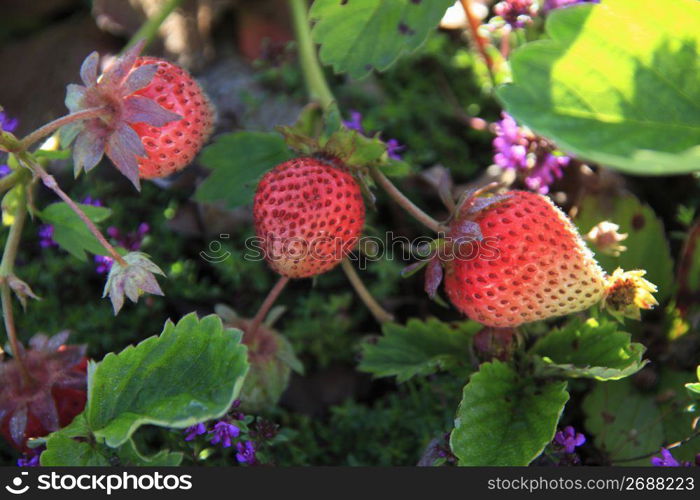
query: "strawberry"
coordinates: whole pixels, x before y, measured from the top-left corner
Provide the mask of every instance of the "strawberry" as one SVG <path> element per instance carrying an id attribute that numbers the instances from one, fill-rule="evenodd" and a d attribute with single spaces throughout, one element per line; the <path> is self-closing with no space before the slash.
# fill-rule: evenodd
<path id="1" fill-rule="evenodd" d="M 150 83 L 134 94 L 151 99 L 166 109 L 181 116 L 181 120 L 170 122 L 160 127 L 155 127 L 143 122 L 133 123 L 132 127 L 137 133 L 144 144 L 147 156 L 139 159 L 139 176 L 146 179 L 164 177 L 182 169 L 190 163 L 207 140 L 212 132 L 214 119 L 214 111 L 202 89 L 185 70 L 167 61 L 150 57 L 140 57 L 135 61 L 134 68 L 152 64 L 157 65 L 157 70 Z"/>
<path id="2" fill-rule="evenodd" d="M 95 51 L 87 57 L 81 67 L 80 74 L 84 85 L 69 84 L 67 88 L 66 105 L 72 113 L 89 111 L 97 116 L 70 123 L 62 128 L 62 143 L 69 144 L 74 140 L 73 155 L 75 174 L 93 169 L 106 153 L 121 173 L 140 189 L 139 178 L 163 177 L 181 169 L 188 165 L 209 137 L 214 119 L 214 111 L 202 90 L 184 70 L 166 61 L 149 57 L 138 57 L 144 43 L 136 45 L 113 63 L 98 77 L 99 56 Z"/>
<path id="3" fill-rule="evenodd" d="M 309 157 L 301 157 L 281 164 L 265 174 L 258 185 L 254 200 L 254 221 L 257 235 L 263 240 L 265 255 L 271 267 L 280 274 L 292 278 L 304 278 L 324 273 L 336 266 L 357 243 L 365 221 L 365 209 L 359 184 L 340 162 Z"/>
<path id="4" fill-rule="evenodd" d="M 465 204 L 450 226 L 449 236 L 453 242 L 465 241 L 465 227 L 470 234 L 480 234 L 481 243 L 470 259 L 468 251 L 445 261 L 445 288 L 450 301 L 461 311 L 474 320 L 493 327 L 513 327 L 521 324 L 576 312 L 586 309 L 601 301 L 606 295 L 606 277 L 567 216 L 545 196 L 523 191 L 510 191 L 507 195 L 477 200 L 472 206 Z"/>
<path id="5" fill-rule="evenodd" d="M 25 383 L 17 358 L 0 364 L 0 378 L 3 382 L 0 392 L 0 433 L 12 446 L 21 451 L 28 452 L 27 442 L 29 438 L 44 436 L 71 423 L 74 418 L 83 411 L 87 399 L 86 384 L 87 359 L 85 355 L 85 346 L 65 345 L 68 335 L 66 331 L 49 338 L 44 335 L 36 335 L 30 341 L 30 349 L 23 351 L 22 361 L 33 379 L 29 383 Z"/>

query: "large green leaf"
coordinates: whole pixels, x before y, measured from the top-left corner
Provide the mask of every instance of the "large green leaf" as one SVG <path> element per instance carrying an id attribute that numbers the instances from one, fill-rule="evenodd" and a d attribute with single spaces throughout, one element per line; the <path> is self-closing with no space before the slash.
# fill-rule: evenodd
<path id="1" fill-rule="evenodd" d="M 86 251 L 99 255 L 107 255 L 107 251 L 92 234 L 84 223 L 65 202 L 49 204 L 39 215 L 43 221 L 54 226 L 53 239 L 65 250 L 81 260 L 86 261 Z M 111 210 L 105 207 L 78 204 L 92 222 L 97 223 L 101 222 L 110 216 Z"/>
<path id="2" fill-rule="evenodd" d="M 458 458 L 460 465 L 473 466 L 525 466 L 540 454 L 544 448 L 554 437 L 558 421 L 569 396 L 566 390 L 566 382 L 544 382 L 521 376 L 510 366 L 500 362 L 484 363 L 478 372 L 473 375 L 464 390 L 451 438 L 451 449 Z"/>
<path id="3" fill-rule="evenodd" d="M 461 375 L 471 371 L 471 344 L 473 335 L 484 326 L 471 320 L 458 323 L 445 323 L 433 318 L 425 321 L 410 319 L 405 326 L 394 323 L 383 324 L 383 336 L 375 343 L 366 343 L 362 346 L 363 354 L 359 369 L 380 376 L 396 376 L 399 382 L 405 381 L 416 375 L 428 375 L 440 370 L 458 370 Z"/>
<path id="4" fill-rule="evenodd" d="M 321 45 L 320 56 L 322 63 L 332 65 L 337 73 L 347 73 L 354 78 L 363 77 L 375 68 L 381 71 L 385 70 L 403 54 L 415 51 L 426 39 L 430 31 L 435 29 L 447 8 L 454 4 L 452 0 L 314 0 L 309 15 L 310 19 L 316 21 L 312 31 L 312 38 Z"/>
<path id="5" fill-rule="evenodd" d="M 661 413 L 652 396 L 639 394 L 628 378 L 621 381 L 598 383 L 592 392 L 584 399 L 583 408 L 586 415 L 585 427 L 593 435 L 596 447 L 607 455 L 613 463 L 621 461 L 620 465 L 650 465 L 649 458 L 638 458 L 658 451 L 664 443 L 664 430 Z"/>
<path id="6" fill-rule="evenodd" d="M 202 164 L 213 171 L 197 189 L 195 199 L 202 202 L 221 203 L 227 208 L 234 208 L 252 202 L 257 182 L 264 173 L 278 164 L 291 158 L 291 154 L 281 136 L 276 133 L 252 132 L 237 132 L 220 135 L 213 144 L 205 148 L 199 158 Z"/>
<path id="7" fill-rule="evenodd" d="M 109 459 L 98 449 L 99 444 L 86 441 L 79 441 L 72 438 L 61 432 L 56 432 L 49 437 L 46 442 L 47 449 L 41 453 L 40 461 L 42 466 L 84 466 L 82 467 L 106 466 L 110 465 Z"/>
<path id="8" fill-rule="evenodd" d="M 546 29 L 552 39 L 529 43 L 511 55 L 513 82 L 497 92 L 509 113 L 538 133 L 554 140 L 561 149 L 587 159 L 636 174 L 663 175 L 700 170 L 700 70 L 698 50 L 700 43 L 700 3 L 696 0 L 676 0 L 660 3 L 656 0 L 606 0 L 598 5 L 585 5 L 554 11 L 547 20 Z"/>
<path id="9" fill-rule="evenodd" d="M 658 292 L 654 295 L 660 303 L 671 295 L 674 286 L 673 269 L 673 260 L 662 222 L 648 205 L 643 204 L 633 195 L 627 194 L 622 196 L 604 197 L 588 196 L 581 201 L 576 222 L 583 235 L 600 222 L 607 220 L 619 225 L 619 232 L 628 234 L 628 238 L 621 242 L 627 249 L 617 257 L 596 252 L 596 258 L 606 272 L 611 273 L 619 266 L 625 270 L 642 269 L 647 271 L 646 278 L 657 286 Z"/>
<path id="10" fill-rule="evenodd" d="M 88 401 L 86 412 L 88 426 L 96 437 L 112 448 L 124 444 L 139 426 L 149 424 L 180 428 L 224 415 L 239 392 L 248 368 L 245 346 L 240 343 L 241 333 L 237 330 L 225 329 L 217 316 L 208 316 L 200 320 L 192 313 L 181 319 L 176 325 L 168 321 L 160 336 L 148 338 L 135 346 L 130 346 L 118 354 L 108 354 L 98 365 L 91 365 L 88 375 Z"/>
<path id="11" fill-rule="evenodd" d="M 538 340 L 531 351 L 541 357 L 543 373 L 573 377 L 595 378 L 601 380 L 614 380 L 626 377 L 640 370 L 646 364 L 641 360 L 645 349 L 640 343 L 632 343 L 630 334 L 618 330 L 618 324 L 607 320 L 600 323 L 593 319 L 585 321 L 575 319 L 562 328 L 554 330 Z"/>

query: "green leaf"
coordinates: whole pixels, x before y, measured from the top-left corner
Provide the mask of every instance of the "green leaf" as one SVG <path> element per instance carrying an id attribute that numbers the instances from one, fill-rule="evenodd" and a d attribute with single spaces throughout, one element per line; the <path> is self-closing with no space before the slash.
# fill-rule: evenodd
<path id="1" fill-rule="evenodd" d="M 685 386 L 688 390 L 696 396 L 700 396 L 700 382 L 694 383 L 687 383 Z M 697 369 L 697 377 L 699 381 L 700 379 L 700 364 Z"/>
<path id="2" fill-rule="evenodd" d="M 615 257 L 596 252 L 596 258 L 606 272 L 611 273 L 619 266 L 625 270 L 643 269 L 647 271 L 645 278 L 657 286 L 658 290 L 654 295 L 660 303 L 669 297 L 674 288 L 673 260 L 662 222 L 648 205 L 642 204 L 634 195 L 628 195 L 601 198 L 594 196 L 587 196 L 581 202 L 576 222 L 582 234 L 586 234 L 601 221 L 607 220 L 620 226 L 619 232 L 628 234 L 628 238 L 621 242 L 627 248 L 619 257 Z"/>
<path id="3" fill-rule="evenodd" d="M 282 137 L 276 133 L 250 132 L 236 132 L 220 135 L 213 144 L 205 148 L 200 156 L 200 162 L 212 171 L 208 178 L 199 186 L 195 194 L 195 199 L 200 202 L 221 203 L 227 208 L 233 208 L 251 203 L 258 180 L 268 170 L 292 157 Z"/>
<path id="4" fill-rule="evenodd" d="M 530 43 L 512 53 L 513 84 L 500 88 L 498 94 L 509 113 L 539 134 L 554 140 L 561 149 L 580 157 L 635 174 L 662 175 L 686 173 L 698 170 L 700 163 L 700 75 L 698 48 L 700 44 L 700 3 L 696 0 L 675 0 L 660 7 L 657 0 L 607 0 L 597 5 L 585 5 L 552 11 L 545 28 L 552 39 Z"/>
<path id="5" fill-rule="evenodd" d="M 46 223 L 53 225 L 54 229 L 53 238 L 59 246 L 80 260 L 86 261 L 86 250 L 97 255 L 107 255 L 107 251 L 92 234 L 84 223 L 66 203 L 60 202 L 49 205 L 39 213 L 39 217 Z M 111 209 L 104 207 L 78 204 L 91 221 L 97 224 L 108 218 L 111 214 Z"/>
<path id="6" fill-rule="evenodd" d="M 110 353 L 99 364 L 91 366 L 88 373 L 88 404 L 86 410 L 87 422 L 94 435 L 111 447 L 118 447 L 127 441 L 139 426 L 146 424 L 182 428 L 224 415 L 239 392 L 248 369 L 245 346 L 240 343 L 241 331 L 224 329 L 220 319 L 212 315 L 199 320 L 193 312 L 181 319 L 176 325 L 168 320 L 160 336 L 149 338 L 116 354 Z"/>
<path id="7" fill-rule="evenodd" d="M 92 443 L 85 441 L 78 441 L 63 432 L 59 431 L 50 435 L 46 442 L 47 449 L 41 453 L 40 462 L 42 466 L 110 466 L 109 459 L 102 454 L 97 443 Z"/>
<path id="8" fill-rule="evenodd" d="M 168 450 L 160 450 L 157 454 L 148 457 L 141 454 L 131 438 L 126 443 L 121 446 L 118 451 L 118 457 L 121 466 L 136 466 L 159 467 L 178 466 L 182 461 L 184 455 L 180 452 L 172 452 Z"/>
<path id="9" fill-rule="evenodd" d="M 693 373 L 675 371 L 664 368 L 660 373 L 655 401 L 658 406 L 663 417 L 664 437 L 664 443 L 668 444 L 686 441 L 691 436 L 700 430 L 700 423 L 698 419 L 700 415 L 700 408 L 689 392 L 684 389 L 688 382 L 692 382 L 695 378 Z M 696 455 L 700 453 L 700 439 L 696 438 L 686 442 L 680 446 L 674 447 L 672 451 L 675 458 L 682 461 L 694 461 Z"/>
<path id="10" fill-rule="evenodd" d="M 445 323 L 432 318 L 425 321 L 410 319 L 405 326 L 394 323 L 383 324 L 383 335 L 376 344 L 366 343 L 362 346 L 363 356 L 358 369 L 379 376 L 396 376 L 399 382 L 403 382 L 417 375 L 428 375 L 441 370 L 458 370 L 463 376 L 471 372 L 471 348 L 472 336 L 484 326 L 472 321 L 465 321 L 458 323 Z"/>
<path id="11" fill-rule="evenodd" d="M 525 466 L 538 456 L 554 437 L 558 421 L 569 397 L 566 388 L 566 382 L 544 382 L 521 376 L 509 365 L 496 361 L 482 364 L 479 372 L 475 373 L 465 387 L 450 441 L 453 453 L 458 457 L 460 466 Z"/>
<path id="12" fill-rule="evenodd" d="M 621 381 L 598 383 L 583 401 L 583 410 L 586 415 L 585 426 L 589 433 L 595 436 L 594 442 L 597 448 L 608 455 L 612 462 L 624 461 L 624 465 L 650 465 L 649 457 L 630 461 L 627 460 L 657 452 L 664 443 L 664 429 L 661 413 L 652 396 L 645 396 L 636 391 L 630 379 L 619 380 Z"/>
<path id="13" fill-rule="evenodd" d="M 600 380 L 614 380 L 626 377 L 640 370 L 646 363 L 641 359 L 645 350 L 643 345 L 631 342 L 631 334 L 617 330 L 618 323 L 604 320 L 601 325 L 594 319 L 583 321 L 577 318 L 562 328 L 554 330 L 538 340 L 530 352 L 542 357 L 538 361 L 543 364 L 543 372 L 549 374 L 558 374 L 575 378 L 579 377 L 594 378 Z"/>
<path id="14" fill-rule="evenodd" d="M 347 73 L 354 78 L 362 78 L 374 68 L 380 71 L 386 70 L 402 55 L 415 51 L 426 39 L 430 31 L 436 27 L 448 7 L 453 4 L 454 0 L 352 0 L 348 1 L 332 0 L 315 0 L 309 12 L 310 19 L 316 21 L 312 31 L 312 38 L 321 45 L 320 58 L 323 63 L 332 65 L 336 73 Z"/>

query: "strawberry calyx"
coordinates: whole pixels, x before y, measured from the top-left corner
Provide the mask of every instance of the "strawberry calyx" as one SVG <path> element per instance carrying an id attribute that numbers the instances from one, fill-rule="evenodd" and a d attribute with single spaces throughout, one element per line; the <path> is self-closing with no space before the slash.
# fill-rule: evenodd
<path id="1" fill-rule="evenodd" d="M 657 292 L 657 287 L 652 283 L 644 278 L 646 271 L 642 270 L 624 271 L 618 267 L 612 274 L 606 278 L 606 291 L 602 304 L 608 312 L 620 322 L 625 318 L 641 320 L 641 309 L 649 310 L 659 304 L 652 294 Z"/>
<path id="2" fill-rule="evenodd" d="M 64 146 L 76 141 L 73 148 L 74 172 L 76 176 L 83 170 L 87 172 L 95 168 L 105 153 L 121 173 L 140 190 L 138 157 L 146 157 L 146 152 L 139 136 L 131 125 L 137 123 L 145 123 L 155 127 L 161 127 L 183 117 L 160 106 L 156 101 L 135 93 L 150 84 L 157 70 L 157 64 L 150 64 L 133 68 L 144 45 L 141 41 L 115 61 L 98 77 L 99 54 L 93 51 L 82 63 L 80 74 L 83 85 L 68 84 L 65 104 L 72 113 L 87 109 L 102 108 L 105 112 L 99 117 L 72 123 L 61 129 Z"/>

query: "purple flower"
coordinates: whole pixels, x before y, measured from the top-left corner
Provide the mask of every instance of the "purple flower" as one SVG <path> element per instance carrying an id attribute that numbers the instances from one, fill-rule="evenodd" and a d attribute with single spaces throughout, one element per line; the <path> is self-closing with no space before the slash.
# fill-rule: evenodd
<path id="1" fill-rule="evenodd" d="M 0 178 L 2 178 L 8 175 L 12 172 L 12 170 L 8 165 L 2 164 L 4 165 L 0 165 Z"/>
<path id="2" fill-rule="evenodd" d="M 532 17 L 536 14 L 536 7 L 533 3 L 533 0 L 502 0 L 494 6 L 494 10 L 495 14 L 503 19 L 505 23 L 509 25 L 513 28 L 521 28 L 532 21 Z"/>
<path id="3" fill-rule="evenodd" d="M 220 420 L 213 428 L 213 436 L 211 440 L 211 444 L 220 444 L 225 448 L 232 447 L 232 438 L 237 438 L 240 434 L 240 429 L 234 425 Z"/>
<path id="4" fill-rule="evenodd" d="M 104 204 L 100 200 L 96 198 L 92 198 L 92 197 L 88 195 L 80 202 L 85 205 L 89 205 L 98 207 L 102 207 L 103 205 Z"/>
<path id="5" fill-rule="evenodd" d="M 104 274 L 108 273 L 111 269 L 113 263 L 113 259 L 109 256 L 95 255 L 94 258 L 94 262 L 96 265 L 95 271 L 99 274 Z"/>
<path id="6" fill-rule="evenodd" d="M 659 467 L 674 467 L 687 466 L 691 464 L 682 463 L 678 462 L 673 456 L 670 451 L 665 448 L 661 448 L 661 457 L 652 457 L 651 462 L 652 466 Z"/>
<path id="7" fill-rule="evenodd" d="M 53 240 L 54 228 L 52 225 L 45 224 L 40 226 L 38 231 L 39 239 L 39 243 L 41 248 L 48 248 L 58 246 L 58 244 Z"/>
<path id="8" fill-rule="evenodd" d="M 16 129 L 19 123 L 17 119 L 10 118 L 4 111 L 0 111 L 0 130 L 7 132 L 14 132 Z"/>
<path id="9" fill-rule="evenodd" d="M 545 0 L 543 7 L 543 11 L 547 11 L 559 8 L 566 7 L 582 3 L 600 3 L 600 0 Z"/>
<path id="10" fill-rule="evenodd" d="M 561 155 L 555 155 L 551 153 L 546 153 L 541 161 L 538 161 L 531 171 L 530 171 L 525 179 L 526 185 L 532 190 L 541 194 L 547 194 L 549 191 L 549 187 L 556 179 L 560 179 L 563 175 L 562 168 L 566 167 L 570 161 L 569 157 Z"/>
<path id="11" fill-rule="evenodd" d="M 567 426 L 563 431 L 559 431 L 556 433 L 554 441 L 558 444 L 563 447 L 566 453 L 574 453 L 576 447 L 583 445 L 586 441 L 584 434 L 576 432 L 573 426 Z"/>
<path id="12" fill-rule="evenodd" d="M 519 127 L 513 117 L 503 111 L 501 120 L 495 123 L 496 137 L 492 143 L 495 151 L 494 158 L 495 163 L 500 166 L 507 169 L 528 169 L 528 164 L 527 157 L 530 140 L 523 130 Z"/>
<path id="13" fill-rule="evenodd" d="M 362 126 L 362 114 L 358 111 L 352 110 L 350 113 L 350 120 L 344 121 L 342 122 L 348 129 L 357 131 L 360 133 L 364 134 L 364 130 Z"/>
<path id="14" fill-rule="evenodd" d="M 135 232 L 131 232 L 123 235 L 118 228 L 112 226 L 107 229 L 107 234 L 120 246 L 130 251 L 135 251 L 139 250 L 146 234 L 151 230 L 147 223 L 141 223 Z M 96 272 L 99 274 L 104 274 L 110 271 L 113 261 L 112 257 L 96 255 L 94 259 L 96 266 Z"/>
<path id="15" fill-rule="evenodd" d="M 36 467 L 40 466 L 40 459 L 41 451 L 37 452 L 33 452 L 32 454 L 26 454 L 21 458 L 17 459 L 17 465 L 20 467 Z"/>
<path id="16" fill-rule="evenodd" d="M 400 161 L 402 158 L 399 152 L 406 148 L 402 145 L 395 139 L 391 139 L 386 142 L 387 149 L 387 153 L 389 158 Z"/>
<path id="17" fill-rule="evenodd" d="M 254 444 L 252 441 L 245 441 L 236 443 L 236 450 L 237 448 L 236 458 L 239 463 L 243 463 L 251 465 L 255 463 L 256 459 L 256 452 Z"/>
<path id="18" fill-rule="evenodd" d="M 184 432 L 186 434 L 185 441 L 190 441 L 194 440 L 197 436 L 205 434 L 208 431 L 204 423 L 198 423 L 185 429 Z"/>

